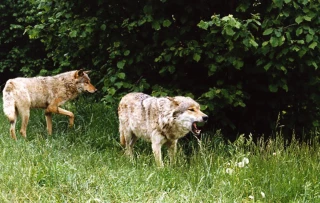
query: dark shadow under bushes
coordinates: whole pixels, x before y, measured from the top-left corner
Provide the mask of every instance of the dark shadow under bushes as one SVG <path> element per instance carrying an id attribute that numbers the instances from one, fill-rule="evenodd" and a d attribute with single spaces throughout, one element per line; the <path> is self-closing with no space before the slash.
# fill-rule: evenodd
<path id="1" fill-rule="evenodd" d="M 74 101 L 69 103 L 68 109 L 72 111 L 75 115 L 75 124 L 73 129 L 69 130 L 70 133 L 68 134 L 70 141 L 75 142 L 85 142 L 93 148 L 95 148 L 98 150 L 103 150 L 108 147 L 120 147 L 118 139 L 119 139 L 118 130 L 117 110 L 117 106 L 107 106 L 101 103 L 96 101 L 93 96 L 81 95 L 78 99 Z M 66 121 L 68 119 L 64 118 Z"/>

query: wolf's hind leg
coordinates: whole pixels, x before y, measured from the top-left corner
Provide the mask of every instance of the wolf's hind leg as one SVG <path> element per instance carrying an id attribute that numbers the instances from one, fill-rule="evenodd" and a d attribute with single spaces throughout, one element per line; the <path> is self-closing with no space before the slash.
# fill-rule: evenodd
<path id="1" fill-rule="evenodd" d="M 130 135 L 131 136 L 127 136 L 126 139 L 126 154 L 132 157 L 133 157 L 133 147 L 137 139 L 137 138 L 133 133 L 129 133 Z"/>
<path id="2" fill-rule="evenodd" d="M 17 115 L 16 114 L 13 120 L 10 120 L 10 133 L 11 137 L 15 140 L 17 140 L 16 134 L 15 131 L 15 127 L 17 119 Z"/>
<path id="3" fill-rule="evenodd" d="M 20 132 L 23 137 L 26 138 L 26 131 L 30 115 L 30 111 L 29 109 L 25 109 L 21 111 L 18 112 L 20 112 L 21 120 L 22 118 L 21 128 Z"/>
<path id="4" fill-rule="evenodd" d="M 137 138 L 133 133 L 129 131 L 121 130 L 120 133 L 120 140 L 123 145 L 124 143 L 125 149 L 125 154 L 131 157 L 132 159 L 133 157 L 133 147 L 137 139 Z"/>
<path id="5" fill-rule="evenodd" d="M 52 113 L 45 113 L 46 122 L 47 126 L 47 130 L 49 135 L 52 135 Z"/>

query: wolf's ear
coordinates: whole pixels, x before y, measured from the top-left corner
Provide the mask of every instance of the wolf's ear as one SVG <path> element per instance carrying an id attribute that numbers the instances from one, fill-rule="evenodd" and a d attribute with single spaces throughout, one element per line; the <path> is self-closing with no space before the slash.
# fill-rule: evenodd
<path id="1" fill-rule="evenodd" d="M 76 71 L 74 77 L 76 78 L 81 77 L 85 74 L 84 73 L 83 69 L 78 70 Z"/>
<path id="2" fill-rule="evenodd" d="M 169 99 L 172 103 L 173 104 L 176 106 L 180 105 L 179 104 L 179 102 L 174 99 L 176 98 L 172 97 L 167 97 L 167 99 Z"/>
<path id="3" fill-rule="evenodd" d="M 83 72 L 86 74 L 89 74 L 91 71 L 92 70 L 88 70 Z"/>

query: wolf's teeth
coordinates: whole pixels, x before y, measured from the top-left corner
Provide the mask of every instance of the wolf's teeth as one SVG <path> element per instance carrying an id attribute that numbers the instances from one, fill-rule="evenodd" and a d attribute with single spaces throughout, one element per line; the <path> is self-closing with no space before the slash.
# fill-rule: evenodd
<path id="1" fill-rule="evenodd" d="M 195 122 L 194 121 L 193 126 L 197 131 L 197 126 Z"/>

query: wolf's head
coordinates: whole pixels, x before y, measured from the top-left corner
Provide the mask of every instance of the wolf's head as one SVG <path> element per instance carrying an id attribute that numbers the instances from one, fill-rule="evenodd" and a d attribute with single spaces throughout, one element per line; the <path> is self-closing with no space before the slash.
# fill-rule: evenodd
<path id="1" fill-rule="evenodd" d="M 83 69 L 82 69 L 75 71 L 74 77 L 76 81 L 76 87 L 79 93 L 87 91 L 86 92 L 94 93 L 98 90 L 90 83 L 90 79 L 88 75 L 88 73 L 91 71 L 83 71 Z"/>
<path id="2" fill-rule="evenodd" d="M 200 134 L 201 130 L 199 129 L 198 128 L 197 124 L 200 123 L 205 122 L 208 120 L 208 116 L 201 111 L 200 109 L 200 105 L 195 101 L 189 97 L 177 96 L 175 97 L 169 97 L 168 99 L 172 102 L 174 110 L 172 115 L 174 118 L 177 124 L 178 124 L 183 128 L 188 131 L 190 131 L 194 134 Z"/>

